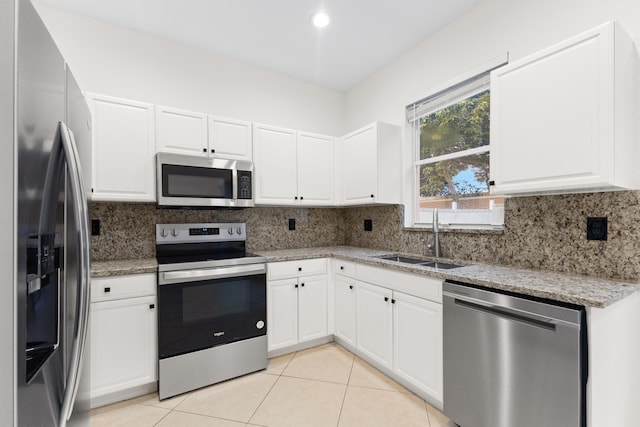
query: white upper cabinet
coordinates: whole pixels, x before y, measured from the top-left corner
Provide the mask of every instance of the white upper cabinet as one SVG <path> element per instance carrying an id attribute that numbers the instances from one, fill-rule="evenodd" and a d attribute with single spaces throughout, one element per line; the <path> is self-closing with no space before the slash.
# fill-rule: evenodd
<path id="1" fill-rule="evenodd" d="M 162 106 L 156 106 L 156 121 L 157 151 L 199 156 L 251 161 L 252 157 L 252 128 L 250 122 L 206 115 L 206 114 L 188 111 Z"/>
<path id="2" fill-rule="evenodd" d="M 402 162 L 401 132 L 398 126 L 377 122 L 350 133 L 341 139 L 343 155 L 342 169 L 343 191 L 343 205 L 372 204 L 378 203 L 385 204 L 401 203 L 402 195 L 402 182 L 401 178 Z"/>
<path id="3" fill-rule="evenodd" d="M 91 178 L 92 200 L 100 201 L 155 202 L 155 163 L 154 106 L 149 104 L 94 94 L 86 94 L 93 117 L 92 138 L 92 169 Z"/>
<path id="4" fill-rule="evenodd" d="M 543 194 L 639 188 L 635 134 L 635 86 L 637 53 L 632 41 L 618 24 L 611 22 L 493 71 L 491 75 L 491 194 Z"/>
<path id="5" fill-rule="evenodd" d="M 254 124 L 254 157 L 256 180 L 256 204 L 279 205 L 306 205 L 319 206 L 334 205 L 334 178 L 334 141 L 332 137 L 260 124 Z"/>
<path id="6" fill-rule="evenodd" d="M 209 142 L 208 146 L 211 156 L 229 159 L 248 161 L 252 161 L 252 126 L 251 122 L 224 118 L 220 117 L 209 116 Z"/>
<path id="7" fill-rule="evenodd" d="M 254 166 L 256 181 L 256 204 L 287 205 L 297 204 L 296 130 L 294 130 L 259 124 L 254 124 Z"/>
<path id="8" fill-rule="evenodd" d="M 335 176 L 334 169 L 334 137 L 304 132 L 297 132 L 297 167 L 298 199 L 301 205 L 312 205 L 316 206 L 331 205 L 335 203 L 334 194 L 335 190 L 334 185 Z"/>
<path id="9" fill-rule="evenodd" d="M 207 134 L 207 115 L 168 107 L 160 106 L 156 106 L 156 123 L 157 151 L 208 157 L 209 154 Z"/>

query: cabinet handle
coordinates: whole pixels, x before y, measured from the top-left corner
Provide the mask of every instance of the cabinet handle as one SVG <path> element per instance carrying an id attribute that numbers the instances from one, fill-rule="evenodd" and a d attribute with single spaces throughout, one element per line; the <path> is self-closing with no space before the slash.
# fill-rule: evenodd
<path id="1" fill-rule="evenodd" d="M 495 181 L 494 180 L 490 180 L 489 182 L 489 186 L 493 186 L 495 185 Z"/>
<path id="2" fill-rule="evenodd" d="M 344 270 L 344 266 L 340 266 L 340 270 Z"/>
<path id="3" fill-rule="evenodd" d="M 371 194 L 370 197 L 373 198 L 374 198 L 374 194 Z"/>
<path id="4" fill-rule="evenodd" d="M 303 200 L 303 196 L 302 197 L 301 195 L 300 200 Z"/>
<path id="5" fill-rule="evenodd" d="M 384 301 L 387 302 L 389 301 L 389 298 L 388 297 L 384 297 Z"/>
<path id="6" fill-rule="evenodd" d="M 397 300 L 393 299 L 391 300 L 392 304 L 395 304 L 397 302 L 395 301 Z"/>
<path id="7" fill-rule="evenodd" d="M 300 285 L 296 284 L 294 286 L 295 288 L 299 288 L 297 287 Z"/>
<path id="8" fill-rule="evenodd" d="M 207 148 L 203 148 L 203 152 L 206 153 L 207 152 Z"/>
<path id="9" fill-rule="evenodd" d="M 215 153 L 215 149 L 211 149 L 211 151 L 210 149 L 211 153 Z"/>
<path id="10" fill-rule="evenodd" d="M 302 271 L 302 267 L 299 267 L 298 270 L 300 273 Z"/>
<path id="11" fill-rule="evenodd" d="M 306 285 L 303 283 L 302 282 L 301 287 L 304 287 Z"/>
<path id="12" fill-rule="evenodd" d="M 109 287 L 105 287 L 104 290 L 105 293 L 109 293 L 111 290 L 111 288 Z"/>
<path id="13" fill-rule="evenodd" d="M 155 308 L 155 304 L 150 304 L 149 307 L 150 309 L 154 309 Z"/>
<path id="14" fill-rule="evenodd" d="M 349 289 L 353 289 L 353 285 L 349 285 Z"/>

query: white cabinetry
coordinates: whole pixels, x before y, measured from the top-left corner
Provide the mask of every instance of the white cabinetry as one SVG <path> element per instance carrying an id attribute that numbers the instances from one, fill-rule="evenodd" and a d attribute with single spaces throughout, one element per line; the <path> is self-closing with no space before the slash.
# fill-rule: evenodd
<path id="1" fill-rule="evenodd" d="M 92 137 L 93 146 L 92 153 L 92 200 L 100 201 L 155 202 L 155 163 L 154 112 L 153 105 L 139 102 L 92 94 L 87 94 L 88 99 L 93 118 Z"/>
<path id="2" fill-rule="evenodd" d="M 560 193 L 631 188 L 639 188 L 635 134 L 635 104 L 636 92 L 634 81 L 637 77 L 637 53 L 632 41 L 617 23 L 611 22 L 493 71 L 491 75 L 491 164 L 492 194 Z"/>
<path id="3" fill-rule="evenodd" d="M 169 107 L 156 106 L 157 140 L 157 150 L 164 152 L 210 157 L 250 161 L 252 157 L 252 136 L 251 123 L 244 121 L 211 116 L 205 114 L 177 109 Z"/>
<path id="4" fill-rule="evenodd" d="M 328 309 L 326 259 L 309 260 L 269 263 L 268 268 L 267 299 L 268 351 L 278 350 L 313 340 L 328 337 Z"/>
<path id="5" fill-rule="evenodd" d="M 356 301 L 356 338 L 357 348 L 385 368 L 392 368 L 392 345 L 393 323 L 392 290 L 360 282 L 357 284 Z"/>
<path id="6" fill-rule="evenodd" d="M 99 406 L 143 394 L 155 389 L 157 378 L 157 338 L 156 301 L 156 279 L 154 274 L 137 274 L 133 275 L 92 279 L 92 302 L 90 307 L 89 364 L 91 379 L 91 407 Z"/>
<path id="7" fill-rule="evenodd" d="M 435 405 L 441 408 L 443 392 L 442 290 L 442 281 L 421 275 L 405 273 L 385 268 L 339 260 L 335 264 L 335 337 L 342 344 Z"/>
<path id="8" fill-rule="evenodd" d="M 254 137 L 254 164 L 256 180 L 256 204 L 285 205 L 297 204 L 296 135 L 295 130 L 280 128 L 255 123 L 253 131 Z"/>
<path id="9" fill-rule="evenodd" d="M 398 375 L 426 392 L 438 401 L 442 401 L 443 383 L 443 339 L 442 335 L 443 319 L 442 305 L 431 301 L 394 291 L 393 341 L 394 355 L 393 371 Z"/>
<path id="10" fill-rule="evenodd" d="M 383 203 L 400 203 L 402 198 L 402 184 L 401 180 L 402 160 L 401 131 L 398 126 L 377 122 L 350 133 L 341 139 L 343 155 L 342 163 L 343 195 L 343 204 L 348 205 Z"/>
<path id="11" fill-rule="evenodd" d="M 208 156 L 207 125 L 207 115 L 168 107 L 156 106 L 156 140 L 157 151 L 200 156 Z"/>
<path id="12" fill-rule="evenodd" d="M 254 155 L 257 186 L 256 197 L 256 204 L 285 205 L 308 205 L 321 206 L 334 204 L 334 139 L 327 136 L 258 124 L 254 124 Z"/>
<path id="13" fill-rule="evenodd" d="M 209 143 L 208 148 L 212 156 L 221 158 L 248 161 L 252 161 L 252 126 L 251 122 L 219 117 L 209 116 Z"/>

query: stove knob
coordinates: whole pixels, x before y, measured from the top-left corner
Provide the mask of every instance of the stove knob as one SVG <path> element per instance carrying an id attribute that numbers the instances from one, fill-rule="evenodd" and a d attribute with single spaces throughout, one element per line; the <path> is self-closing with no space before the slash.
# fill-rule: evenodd
<path id="1" fill-rule="evenodd" d="M 172 228 L 171 234 L 172 236 L 177 237 L 179 233 L 179 231 L 178 230 L 174 228 L 173 230 Z"/>
<path id="2" fill-rule="evenodd" d="M 167 237 L 168 233 L 166 229 L 161 229 L 160 233 L 161 237 Z"/>
<path id="3" fill-rule="evenodd" d="M 237 228 L 237 234 L 241 235 L 242 233 L 242 228 L 238 227 L 240 228 Z"/>
<path id="4" fill-rule="evenodd" d="M 231 228 L 230 229 L 229 227 L 228 232 L 231 236 L 234 232 L 235 231 Z"/>

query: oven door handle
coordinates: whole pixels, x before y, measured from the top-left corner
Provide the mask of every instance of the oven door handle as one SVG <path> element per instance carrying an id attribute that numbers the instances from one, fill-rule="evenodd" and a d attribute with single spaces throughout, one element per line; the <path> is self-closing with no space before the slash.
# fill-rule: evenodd
<path id="1" fill-rule="evenodd" d="M 266 264 L 257 264 L 253 265 L 238 266 L 226 267 L 222 267 L 203 269 L 164 272 L 159 274 L 159 285 L 164 285 L 190 282 L 206 280 L 211 280 L 234 277 L 262 274 L 266 273 Z"/>

